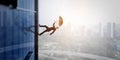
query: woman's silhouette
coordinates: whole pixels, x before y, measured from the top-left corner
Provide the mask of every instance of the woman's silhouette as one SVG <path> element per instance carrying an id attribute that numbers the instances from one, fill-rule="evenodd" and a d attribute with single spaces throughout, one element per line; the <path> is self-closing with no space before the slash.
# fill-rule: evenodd
<path id="1" fill-rule="evenodd" d="M 52 27 L 48 27 L 47 25 L 39 25 L 39 27 L 45 27 L 47 29 L 45 30 L 39 34 L 38 32 L 38 35 L 41 35 L 45 33 L 46 32 L 51 32 L 49 31 L 54 30 L 49 34 L 52 35 L 56 30 L 57 29 L 60 27 L 61 27 L 62 23 L 63 25 L 63 20 L 61 16 L 59 16 L 59 21 L 58 25 L 60 26 L 57 27 L 55 27 L 55 22 L 54 22 Z M 34 33 L 34 31 L 30 29 L 35 26 L 33 25 L 34 26 L 30 26 L 26 28 L 23 29 L 27 29 L 26 30 L 31 32 Z"/>
<path id="2" fill-rule="evenodd" d="M 54 30 L 49 34 L 52 35 L 56 30 L 57 29 L 59 28 L 57 27 L 55 27 L 55 22 L 54 22 L 52 27 L 49 27 L 45 25 L 39 25 L 39 27 L 45 27 L 47 29 L 45 30 L 38 35 L 40 35 L 44 34 L 46 32 L 51 32 L 49 31 Z"/>

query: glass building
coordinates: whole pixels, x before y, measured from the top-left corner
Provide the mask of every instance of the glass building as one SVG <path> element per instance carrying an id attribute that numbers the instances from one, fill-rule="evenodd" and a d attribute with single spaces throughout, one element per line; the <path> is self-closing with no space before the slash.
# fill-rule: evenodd
<path id="1" fill-rule="evenodd" d="M 5 4 L 0 4 L 0 60 L 34 60 L 34 34 L 27 30 L 26 28 L 27 28 L 34 25 L 34 1 L 36 0 L 15 0 L 14 1 L 17 1 L 17 7 L 16 9 L 12 8 L 9 7 L 13 7 L 11 5 L 7 6 L 3 5 Z M 6 3 L 12 3 L 10 2 L 9 1 L 10 0 L 7 0 L 6 1 Z M 33 30 L 34 30 L 34 28 L 30 28 Z M 13 0 L 11 0 L 10 1 L 14 2 L 13 1 Z"/>

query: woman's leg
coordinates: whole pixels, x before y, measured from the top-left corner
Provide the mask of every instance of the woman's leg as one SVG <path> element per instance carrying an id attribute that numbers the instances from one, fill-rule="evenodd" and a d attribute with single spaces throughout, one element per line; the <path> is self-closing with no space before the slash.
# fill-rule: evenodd
<path id="1" fill-rule="evenodd" d="M 46 30 L 44 31 L 37 35 L 42 35 L 44 33 L 48 31 Z"/>
<path id="2" fill-rule="evenodd" d="M 44 28 L 48 29 L 48 26 L 44 25 L 39 25 L 39 27 L 46 27 Z"/>

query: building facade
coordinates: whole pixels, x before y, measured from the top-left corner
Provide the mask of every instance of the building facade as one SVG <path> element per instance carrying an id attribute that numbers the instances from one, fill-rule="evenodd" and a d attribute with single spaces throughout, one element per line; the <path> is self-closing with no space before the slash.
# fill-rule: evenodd
<path id="1" fill-rule="evenodd" d="M 8 8 L 11 6 L 7 6 L 0 4 L 0 60 L 34 60 L 34 34 L 27 30 L 26 28 L 30 27 L 28 26 L 33 26 L 34 24 L 34 0 L 18 0 L 17 3 L 17 8 L 15 9 Z M 34 30 L 34 28 L 30 28 L 33 30 Z"/>

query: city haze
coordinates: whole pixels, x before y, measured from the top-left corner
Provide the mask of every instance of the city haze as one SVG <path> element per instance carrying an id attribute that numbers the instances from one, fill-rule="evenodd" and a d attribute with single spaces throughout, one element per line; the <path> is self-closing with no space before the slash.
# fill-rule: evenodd
<path id="1" fill-rule="evenodd" d="M 52 35 L 48 35 L 50 34 L 49 32 L 42 34 L 44 35 L 39 36 L 39 59 L 46 60 L 46 59 L 57 60 L 80 60 L 78 59 L 85 60 L 119 60 L 120 52 L 120 37 L 119 39 L 120 33 L 119 34 L 120 26 L 120 10 L 119 6 L 120 6 L 119 0 L 40 0 L 39 3 L 39 24 L 44 25 L 52 26 L 53 22 L 58 21 L 60 15 L 63 19 L 63 25 Z M 39 33 L 40 33 L 46 29 L 40 27 L 39 29 Z"/>

